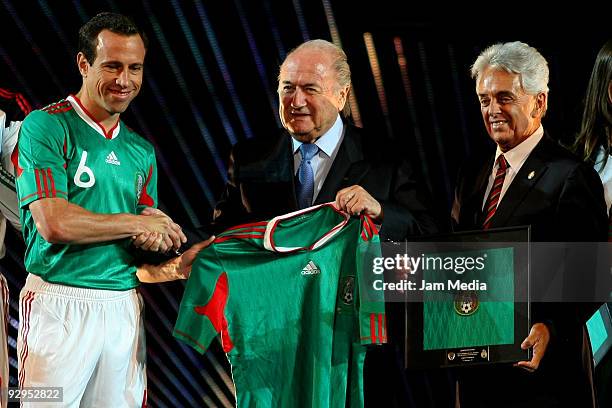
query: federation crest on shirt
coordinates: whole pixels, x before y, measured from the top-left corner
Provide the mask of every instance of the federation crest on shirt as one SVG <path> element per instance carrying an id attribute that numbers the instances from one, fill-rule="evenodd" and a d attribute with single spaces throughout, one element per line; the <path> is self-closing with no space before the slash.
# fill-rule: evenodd
<path id="1" fill-rule="evenodd" d="M 354 276 L 347 276 L 342 279 L 340 287 L 341 292 L 340 296 L 342 301 L 345 305 L 351 305 L 354 300 Z"/>
<path id="2" fill-rule="evenodd" d="M 477 293 L 474 291 L 460 291 L 455 295 L 454 302 L 454 308 L 457 314 L 461 316 L 469 316 L 474 314 L 478 310 L 479 306 L 479 301 Z"/>
<path id="3" fill-rule="evenodd" d="M 142 174 L 137 174 L 136 176 L 136 180 L 135 187 L 136 187 L 137 203 L 140 199 L 142 194 L 144 182 L 144 176 L 143 178 Z"/>

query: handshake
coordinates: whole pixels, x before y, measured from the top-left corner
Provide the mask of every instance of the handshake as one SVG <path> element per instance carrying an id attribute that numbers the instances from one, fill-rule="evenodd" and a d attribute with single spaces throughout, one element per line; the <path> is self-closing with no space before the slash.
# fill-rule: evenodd
<path id="1" fill-rule="evenodd" d="M 207 247 L 214 241 L 215 237 L 213 236 L 206 240 L 195 244 L 181 254 L 179 248 L 187 239 L 180 226 L 172 221 L 173 220 L 160 210 L 154 208 L 146 207 L 137 218 L 142 232 L 132 236 L 134 246 L 143 250 L 164 253 L 173 252 L 176 256 L 158 265 L 146 264 L 138 266 L 136 274 L 141 283 L 157 283 L 189 278 L 191 267 L 199 251 Z"/>
<path id="2" fill-rule="evenodd" d="M 134 246 L 140 249 L 153 252 L 168 253 L 173 252 L 180 256 L 179 250 L 181 245 L 185 243 L 187 239 L 180 226 L 174 222 L 170 217 L 160 210 L 155 208 L 147 207 L 138 216 L 139 229 L 143 231 L 131 237 Z"/>

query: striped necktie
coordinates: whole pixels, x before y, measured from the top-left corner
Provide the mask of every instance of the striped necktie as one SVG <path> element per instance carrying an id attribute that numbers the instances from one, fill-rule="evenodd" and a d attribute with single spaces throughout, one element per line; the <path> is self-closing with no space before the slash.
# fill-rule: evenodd
<path id="1" fill-rule="evenodd" d="M 484 212 L 486 215 L 485 220 L 483 223 L 483 229 L 489 229 L 491 225 L 491 222 L 497 208 L 508 165 L 508 164 L 502 153 L 498 158 L 497 163 L 498 167 L 495 178 L 484 208 Z"/>

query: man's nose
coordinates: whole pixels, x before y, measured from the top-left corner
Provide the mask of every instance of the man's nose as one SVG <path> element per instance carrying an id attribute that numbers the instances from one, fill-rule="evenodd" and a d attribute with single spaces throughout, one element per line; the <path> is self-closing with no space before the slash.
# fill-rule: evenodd
<path id="1" fill-rule="evenodd" d="M 306 100 L 304 92 L 298 87 L 295 91 L 293 97 L 291 101 L 291 107 L 294 108 L 300 108 L 305 106 L 306 104 Z"/>
<path id="2" fill-rule="evenodd" d="M 488 107 L 488 112 L 489 116 L 494 116 L 497 114 L 501 113 L 500 104 L 495 100 L 497 99 L 492 99 Z"/>
<path id="3" fill-rule="evenodd" d="M 127 87 L 129 84 L 128 70 L 121 70 L 121 71 L 116 79 L 116 83 L 123 88 Z"/>

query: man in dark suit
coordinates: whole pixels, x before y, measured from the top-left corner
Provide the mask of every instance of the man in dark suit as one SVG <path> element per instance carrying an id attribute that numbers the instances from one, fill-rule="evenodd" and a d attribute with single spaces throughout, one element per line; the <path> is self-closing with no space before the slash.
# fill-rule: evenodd
<path id="1" fill-rule="evenodd" d="M 284 131 L 271 137 L 244 141 L 233 147 L 229 172 L 229 181 L 214 211 L 213 231 L 217 232 L 237 224 L 268 219 L 278 215 L 319 203 L 335 201 L 338 207 L 354 215 L 365 213 L 382 226 L 380 233 L 383 239 L 401 240 L 410 235 L 436 231 L 436 226 L 430 214 L 431 205 L 427 194 L 421 187 L 407 161 L 398 156 L 397 151 L 386 147 L 381 137 L 367 134 L 341 118 L 340 113 L 348 109 L 347 98 L 350 91 L 350 71 L 345 52 L 326 40 L 311 40 L 299 46 L 287 56 L 280 69 L 278 91 L 280 106 L 279 112 Z"/>
<path id="2" fill-rule="evenodd" d="M 523 43 L 514 42 L 490 46 L 478 57 L 472 68 L 472 76 L 476 81 L 476 89 L 486 130 L 497 146 L 495 153 L 471 161 L 460 173 L 452 215 L 458 230 L 468 230 L 525 225 L 531 225 L 532 241 L 605 241 L 607 222 L 602 185 L 593 169 L 579 161 L 544 132 L 541 121 L 547 109 L 548 87 L 548 68 L 546 60 L 537 50 Z M 462 407 L 594 407 L 591 372 L 592 361 L 584 324 L 596 306 L 583 303 L 532 303 L 531 316 L 532 327 L 521 347 L 532 348 L 532 360 L 519 362 L 514 366 L 495 366 L 462 370 L 459 374 L 459 394 Z M 536 291 L 547 288 L 550 268 L 533 267 L 532 272 L 532 286 Z M 572 273 L 588 275 L 589 271 L 583 269 Z M 536 252 L 535 257 L 548 257 Z"/>
<path id="3" fill-rule="evenodd" d="M 390 148 L 380 135 L 370 134 L 348 123 L 349 107 L 347 103 L 351 82 L 350 70 L 345 53 L 338 47 L 324 40 L 312 40 L 301 45 L 290 53 L 281 66 L 278 80 L 279 112 L 284 131 L 270 137 L 245 141 L 234 146 L 230 162 L 229 179 L 223 194 L 214 211 L 213 231 L 218 232 L 234 225 L 266 219 L 315 204 L 334 201 L 338 208 L 354 215 L 367 214 L 380 226 L 381 239 L 399 241 L 416 234 L 433 233 L 438 229 L 431 214 L 432 203 L 409 164 L 397 149 Z M 368 352 L 364 372 L 366 406 L 392 406 L 397 400 L 393 388 L 399 385 L 399 362 L 395 361 L 392 351 L 378 349 Z"/>

